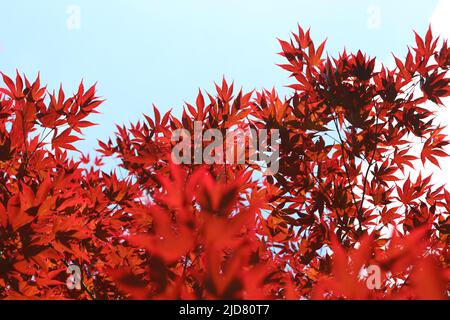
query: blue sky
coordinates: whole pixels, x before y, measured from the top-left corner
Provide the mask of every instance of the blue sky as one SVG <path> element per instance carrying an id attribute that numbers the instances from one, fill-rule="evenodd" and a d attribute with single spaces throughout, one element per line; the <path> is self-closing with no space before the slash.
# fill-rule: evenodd
<path id="1" fill-rule="evenodd" d="M 87 85 L 98 81 L 98 94 L 107 100 L 93 120 L 101 125 L 86 130 L 85 141 L 78 144 L 81 150 L 88 151 L 96 148 L 96 138 L 105 139 L 115 131 L 114 123 L 122 124 L 139 119 L 143 113 L 151 114 L 151 104 L 155 103 L 161 110 L 173 108 L 177 114 L 182 110 L 183 101 L 194 101 L 199 87 L 212 91 L 214 81 L 220 81 L 223 75 L 245 89 L 278 87 L 281 92 L 288 92 L 282 87 L 288 83 L 287 74 L 276 66 L 282 59 L 275 54 L 279 51 L 277 37 L 287 39 L 298 23 L 305 27 L 311 26 L 314 39 L 320 41 L 328 37 L 328 53 L 333 54 L 345 47 L 350 51 L 362 50 L 386 63 L 391 63 L 391 51 L 401 56 L 405 53 L 406 45 L 413 44 L 413 29 L 423 34 L 439 1 L 345 0 L 341 1 L 263 0 L 176 0 L 169 1 L 119 0 L 112 1 L 100 0 L 24 0 L 4 1 L 0 5 L 0 70 L 11 75 L 17 68 L 31 79 L 40 71 L 42 80 L 50 89 L 57 88 L 61 82 L 68 93 L 73 92 L 82 78 Z M 80 10 L 80 29 L 68 28 L 67 21 L 74 15 L 66 11 L 73 5 Z"/>

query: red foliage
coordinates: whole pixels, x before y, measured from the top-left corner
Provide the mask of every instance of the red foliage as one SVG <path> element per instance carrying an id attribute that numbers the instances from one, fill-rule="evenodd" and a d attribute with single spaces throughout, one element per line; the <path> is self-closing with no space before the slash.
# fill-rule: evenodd
<path id="1" fill-rule="evenodd" d="M 38 78 L 32 83 L 17 73 L 15 81 L 3 74 L 5 86 L 0 93 L 0 298 L 15 299 L 75 298 L 80 299 L 336 299 L 447 299 L 449 290 L 449 270 L 450 195 L 445 186 L 436 185 L 425 169 L 447 155 L 443 148 L 450 143 L 434 117 L 444 97 L 450 96 L 450 49 L 428 32 L 424 39 L 416 35 L 416 45 L 403 61 L 396 57 L 396 69 L 376 68 L 375 60 L 359 52 L 352 54 L 344 52 L 337 58 L 324 58 L 325 41 L 316 48 L 308 32 L 300 28 L 290 41 L 280 41 L 287 63 L 281 66 L 295 79 L 291 96 L 282 100 L 275 91 L 238 92 L 224 80 L 215 95 L 199 93 L 195 105 L 188 104 L 180 119 L 169 112 L 163 115 L 154 106 L 154 116 L 127 127 L 119 127 L 115 138 L 99 143 L 101 155 L 92 167 L 86 154 L 77 159 L 70 157 L 83 128 L 94 125 L 85 119 L 103 102 L 95 96 L 95 85 L 86 91 L 81 83 L 76 94 L 67 98 L 61 88 L 57 94 L 47 92 Z M 279 129 L 281 135 L 280 166 L 277 174 L 260 176 L 265 169 L 255 164 L 174 165 L 171 161 L 172 131 L 182 128 L 194 132 L 193 121 L 201 121 L 204 127 L 225 131 L 240 128 Z M 68 290 L 66 269 L 69 264 L 80 266 L 82 273 L 81 290 Z M 120 159 L 124 179 L 102 169 L 104 159 L 113 156 Z M 377 266 L 381 272 L 378 286 L 368 286 L 363 272 L 371 266 Z"/>

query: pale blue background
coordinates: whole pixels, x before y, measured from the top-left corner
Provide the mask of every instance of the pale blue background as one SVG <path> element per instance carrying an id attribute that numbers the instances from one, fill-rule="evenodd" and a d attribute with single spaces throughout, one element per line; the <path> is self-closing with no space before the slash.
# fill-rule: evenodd
<path id="1" fill-rule="evenodd" d="M 142 113 L 151 114 L 151 102 L 164 110 L 173 107 L 176 113 L 180 112 L 184 101 L 194 101 L 198 88 L 213 89 L 213 82 L 221 80 L 222 75 L 247 89 L 277 86 L 284 93 L 282 86 L 288 83 L 287 74 L 275 65 L 283 60 L 275 54 L 280 50 L 276 37 L 287 39 L 290 31 L 295 31 L 297 22 L 306 27 L 311 25 L 314 38 L 319 42 L 328 36 L 328 51 L 332 54 L 346 46 L 349 51 L 360 49 L 391 64 L 391 52 L 401 55 L 405 54 L 406 45 L 414 43 L 413 28 L 423 35 L 438 1 L 351 0 L 346 1 L 242 0 L 142 1 L 66 0 L 0 0 L 0 70 L 12 76 L 17 69 L 33 78 L 40 69 L 42 81 L 51 89 L 58 88 L 60 81 L 69 93 L 73 92 L 83 77 L 87 85 L 98 81 L 98 94 L 108 99 L 100 110 L 103 114 L 92 117 L 100 126 L 86 130 L 86 140 L 77 145 L 84 151 L 92 151 L 97 145 L 96 138 L 105 139 L 115 131 L 114 123 L 120 124 L 139 119 Z M 77 4 L 81 9 L 81 30 L 69 30 L 66 25 L 68 5 Z M 367 27 L 369 5 L 378 5 L 381 11 L 381 24 L 379 29 L 371 29 Z"/>

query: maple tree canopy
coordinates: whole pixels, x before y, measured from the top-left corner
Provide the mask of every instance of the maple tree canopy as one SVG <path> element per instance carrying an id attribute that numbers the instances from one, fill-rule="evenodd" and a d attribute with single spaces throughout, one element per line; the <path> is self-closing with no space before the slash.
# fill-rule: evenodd
<path id="1" fill-rule="evenodd" d="M 396 68 L 376 67 L 376 60 L 361 53 L 342 53 L 336 58 L 324 56 L 325 42 L 315 46 L 308 31 L 299 28 L 290 41 L 280 41 L 285 64 L 280 66 L 292 76 L 291 94 L 283 100 L 275 91 L 243 92 L 224 80 L 213 94 L 199 92 L 195 104 L 187 104 L 180 119 L 169 112 L 162 114 L 154 107 L 154 115 L 130 125 L 118 127 L 114 138 L 99 142 L 98 156 L 92 162 L 87 154 L 77 155 L 76 144 L 84 128 L 95 125 L 87 119 L 103 102 L 96 97 L 95 86 L 86 89 L 82 83 L 74 95 L 67 96 L 62 88 L 53 92 L 42 86 L 39 77 L 33 82 L 18 73 L 13 79 L 2 73 L 4 85 L 0 89 L 0 299 L 45 299 L 62 298 L 85 299 L 384 299 L 404 298 L 425 299 L 447 299 L 449 290 L 449 270 L 450 194 L 446 187 L 433 182 L 429 167 L 439 165 L 441 159 L 448 156 L 444 149 L 450 143 L 435 117 L 444 106 L 442 99 L 450 95 L 450 48 L 429 30 L 423 38 L 416 34 L 416 42 L 404 59 L 395 57 Z M 256 163 L 197 165 L 173 165 L 170 155 L 175 142 L 170 139 L 176 129 L 185 129 L 193 133 L 195 120 L 201 122 L 205 129 L 233 130 L 242 129 L 276 129 L 280 131 L 279 170 L 273 175 L 260 175 L 265 169 Z M 66 286 L 67 266 L 78 265 L 82 273 L 80 291 Z M 110 157 L 119 158 L 121 175 L 105 171 L 103 163 Z M 376 285 L 367 285 L 366 271 L 380 270 Z"/>

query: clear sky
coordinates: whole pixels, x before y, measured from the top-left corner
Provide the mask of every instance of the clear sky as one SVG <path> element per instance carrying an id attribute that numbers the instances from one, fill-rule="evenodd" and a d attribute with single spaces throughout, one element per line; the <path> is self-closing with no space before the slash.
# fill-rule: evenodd
<path id="1" fill-rule="evenodd" d="M 288 83 L 287 74 L 276 66 L 280 61 L 277 37 L 287 39 L 298 23 L 305 27 L 311 26 L 313 36 L 318 42 L 328 37 L 328 53 L 333 54 L 345 47 L 350 51 L 361 49 L 387 64 L 391 64 L 391 51 L 403 57 L 407 44 L 413 44 L 413 29 L 424 34 L 439 1 L 347 0 L 338 1 L 268 0 L 113 0 L 13 0 L 0 0 L 0 70 L 11 75 L 17 68 L 31 79 L 40 71 L 42 80 L 51 89 L 57 88 L 61 82 L 68 93 L 73 93 L 82 77 L 87 85 L 98 81 L 98 94 L 107 99 L 94 121 L 101 125 L 86 131 L 85 141 L 78 144 L 82 151 L 94 150 L 97 138 L 104 139 L 114 133 L 114 123 L 122 124 L 139 119 L 142 113 L 152 114 L 151 104 L 155 103 L 162 111 L 172 108 L 179 114 L 184 101 L 194 101 L 198 88 L 212 90 L 214 81 L 220 81 L 223 75 L 245 89 L 278 87 L 281 92 L 287 92 L 281 88 Z M 449 0 L 440 0 L 441 32 L 450 31 L 445 22 L 448 18 Z"/>

